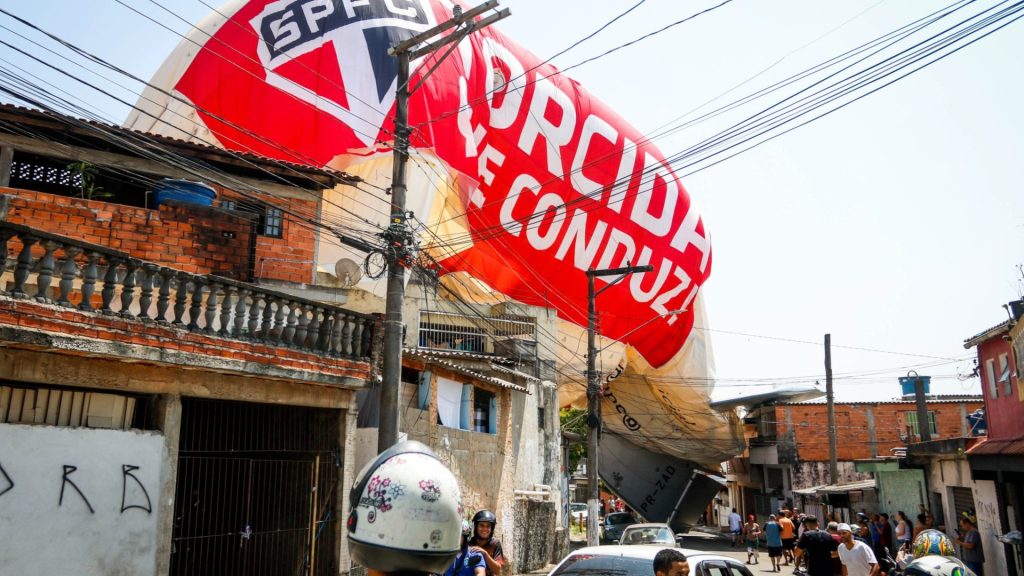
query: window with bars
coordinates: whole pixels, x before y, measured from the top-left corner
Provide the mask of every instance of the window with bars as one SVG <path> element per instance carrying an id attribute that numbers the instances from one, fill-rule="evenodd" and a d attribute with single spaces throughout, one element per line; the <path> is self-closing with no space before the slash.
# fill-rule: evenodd
<path id="1" fill-rule="evenodd" d="M 476 432 L 496 434 L 496 413 L 495 394 L 479 388 L 474 388 L 472 430 Z"/>
<path id="2" fill-rule="evenodd" d="M 920 436 L 920 431 L 917 412 L 913 411 L 905 412 L 907 428 L 910 435 Z M 936 416 L 935 411 L 929 411 L 928 416 L 930 432 L 933 437 L 937 435 Z"/>
<path id="3" fill-rule="evenodd" d="M 221 209 L 251 213 L 258 216 L 257 229 L 257 234 L 264 236 L 278 238 L 283 237 L 283 209 L 274 206 L 264 205 L 255 205 L 246 203 L 240 204 L 234 200 L 222 200 L 220 204 Z"/>

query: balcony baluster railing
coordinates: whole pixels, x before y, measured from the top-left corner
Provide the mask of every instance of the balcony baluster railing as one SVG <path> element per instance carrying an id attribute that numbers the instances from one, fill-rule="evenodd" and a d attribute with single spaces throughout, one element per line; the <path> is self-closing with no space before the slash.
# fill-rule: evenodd
<path id="1" fill-rule="evenodd" d="M 375 321 L 373 317 L 213 275 L 198 275 L 142 261 L 122 252 L 6 222 L 0 222 L 0 296 L 35 300 L 89 313 L 97 313 L 162 324 L 215 337 L 256 342 L 267 345 L 362 360 L 369 359 Z M 95 291 L 98 280 L 101 284 L 98 298 Z"/>

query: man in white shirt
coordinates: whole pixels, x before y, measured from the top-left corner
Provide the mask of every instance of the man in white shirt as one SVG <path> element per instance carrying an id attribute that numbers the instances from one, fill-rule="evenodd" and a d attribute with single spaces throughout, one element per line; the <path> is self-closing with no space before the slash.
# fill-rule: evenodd
<path id="1" fill-rule="evenodd" d="M 842 541 L 838 548 L 838 553 L 842 566 L 844 576 L 878 576 L 880 569 L 873 552 L 869 546 L 860 541 L 854 539 L 850 524 L 843 523 L 838 526 L 837 531 Z"/>

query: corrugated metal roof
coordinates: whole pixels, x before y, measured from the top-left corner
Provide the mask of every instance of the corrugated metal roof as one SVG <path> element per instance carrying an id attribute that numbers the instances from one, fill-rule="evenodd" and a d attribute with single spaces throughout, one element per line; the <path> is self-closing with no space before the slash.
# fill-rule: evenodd
<path id="1" fill-rule="evenodd" d="M 268 166 L 284 166 L 292 170 L 319 177 L 339 183 L 349 183 L 361 181 L 358 177 L 333 169 L 266 157 L 255 153 L 230 150 L 211 145 L 188 140 L 129 129 L 124 127 L 94 120 L 74 117 L 70 115 L 47 111 L 6 103 L 0 103 L 0 113 L 16 114 L 20 116 L 31 117 L 64 123 L 71 121 L 107 131 L 115 131 L 123 134 L 141 136 L 154 141 L 228 157 L 240 158 L 252 162 Z M 100 133 L 94 136 L 101 137 Z"/>
<path id="2" fill-rule="evenodd" d="M 876 489 L 876 482 L 874 479 L 866 480 L 842 484 L 824 485 L 816 486 L 808 488 L 792 490 L 794 493 L 803 495 L 820 494 L 828 494 L 841 493 L 859 490 Z"/>
<path id="3" fill-rule="evenodd" d="M 403 354 L 437 365 L 442 366 L 454 372 L 482 381 L 488 382 L 497 386 L 523 392 L 529 394 L 529 390 L 524 386 L 499 378 L 483 374 L 458 363 L 458 362 L 427 353 L 419 349 L 407 348 L 403 350 Z M 471 354 L 471 356 L 482 356 L 485 358 L 494 358 L 486 355 Z"/>
<path id="4" fill-rule="evenodd" d="M 964 402 L 982 402 L 985 400 L 981 394 L 974 396 L 960 396 L 955 398 L 931 397 L 927 398 L 927 404 L 956 404 Z M 914 406 L 916 403 L 912 400 L 888 400 L 886 401 L 869 401 L 847 402 L 836 402 L 833 404 L 846 406 L 859 405 L 905 405 Z M 778 403 L 777 405 L 783 406 L 790 405 L 796 406 L 805 405 L 825 405 L 824 401 L 807 401 L 803 402 L 798 402 Z"/>
<path id="5" fill-rule="evenodd" d="M 964 340 L 964 348 L 967 349 L 973 348 L 982 342 L 998 335 L 1003 332 L 1008 332 L 1014 322 L 1008 319 L 979 333 Z"/>
<path id="6" fill-rule="evenodd" d="M 987 439 L 978 443 L 965 452 L 969 456 L 1024 455 L 1024 438 L 1017 438 L 1015 439 Z"/>

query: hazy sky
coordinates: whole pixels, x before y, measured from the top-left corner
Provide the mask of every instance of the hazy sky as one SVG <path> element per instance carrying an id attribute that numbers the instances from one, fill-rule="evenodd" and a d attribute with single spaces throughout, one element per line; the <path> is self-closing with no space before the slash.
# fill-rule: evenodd
<path id="1" fill-rule="evenodd" d="M 1007 318 L 1000 305 L 1019 296 L 1016 265 L 1024 263 L 1024 199 L 1019 182 L 1024 174 L 1024 82 L 1019 55 L 1024 54 L 1024 23 L 1016 22 L 934 65 L 830 115 L 682 181 L 702 210 L 714 247 L 713 271 L 704 291 L 719 377 L 715 398 L 725 398 L 764 388 L 767 384 L 824 381 L 822 337 L 831 332 L 838 400 L 887 399 L 899 393 L 896 378 L 911 368 L 933 376 L 933 392 L 980 392 L 978 379 L 957 379 L 970 371 L 973 352 L 963 349 L 962 340 Z M 722 7 L 567 73 L 646 134 L 728 92 L 716 105 L 742 97 L 941 8 L 949 2 L 916 0 L 735 0 Z M 88 0 L 5 0 L 0 6 L 148 80 L 188 28 L 211 10 L 197 0 Z M 523 46 L 544 58 L 567 48 L 637 2 L 586 0 L 503 0 L 513 15 L 496 26 Z M 553 63 L 562 69 L 721 2 L 648 0 L 624 18 Z M 657 141 L 664 154 L 680 151 L 780 98 L 769 98 L 720 120 L 700 123 Z M 68 87 L 115 123 L 125 119 L 127 106 Z M 51 78 L 55 75 L 0 46 L 0 58 Z M 5 29 L 0 38 L 25 46 Z M 0 14 L 0 24 L 15 30 L 12 20 Z M 126 8 L 132 6 L 174 32 Z"/>

